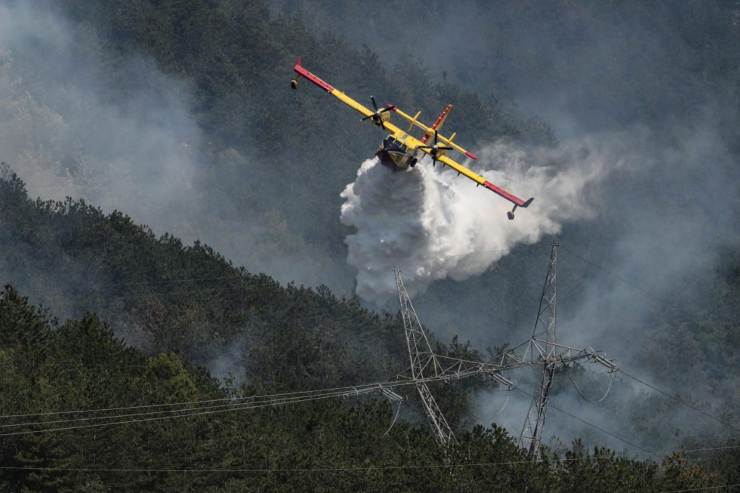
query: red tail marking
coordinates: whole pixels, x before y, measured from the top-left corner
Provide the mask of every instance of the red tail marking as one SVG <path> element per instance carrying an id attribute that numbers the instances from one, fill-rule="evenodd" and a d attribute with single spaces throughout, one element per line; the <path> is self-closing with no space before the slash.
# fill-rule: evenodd
<path id="1" fill-rule="evenodd" d="M 441 126 L 450 112 L 453 108 L 453 104 L 448 104 L 442 111 L 438 116 L 431 127 L 434 131 Z M 433 136 L 433 134 L 424 134 L 421 140 L 425 145 L 429 138 Z"/>

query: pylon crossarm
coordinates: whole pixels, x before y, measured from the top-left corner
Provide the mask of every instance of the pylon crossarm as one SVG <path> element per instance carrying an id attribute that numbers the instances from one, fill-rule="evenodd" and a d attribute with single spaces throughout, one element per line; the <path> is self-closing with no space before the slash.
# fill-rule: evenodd
<path id="1" fill-rule="evenodd" d="M 562 363 L 568 363 L 583 359 L 589 359 L 596 363 L 601 365 L 612 371 L 617 371 L 617 365 L 611 360 L 605 357 L 601 352 L 597 351 L 590 347 L 576 347 L 555 343 L 548 343 L 558 350 L 558 360 Z M 548 342 L 540 339 L 534 339 L 540 343 L 546 343 Z"/>
<path id="2" fill-rule="evenodd" d="M 602 365 L 608 368 L 609 372 L 615 372 L 619 370 L 616 364 L 612 361 L 598 354 L 592 356 L 592 360 L 597 363 Z"/>
<path id="3" fill-rule="evenodd" d="M 460 363 L 466 364 L 481 365 L 485 365 L 485 366 L 497 369 L 501 369 L 502 365 L 490 362 L 486 362 L 454 357 L 444 355 L 436 354 L 436 358 L 443 360 L 453 361 L 455 364 Z"/>
<path id="4" fill-rule="evenodd" d="M 452 361 L 453 363 L 446 368 L 444 372 L 451 372 L 463 371 L 467 372 L 472 371 L 480 373 L 492 374 L 525 366 L 531 366 L 527 363 L 524 363 L 517 359 L 511 364 L 506 364 L 502 365 L 497 363 L 469 360 L 460 358 L 456 358 L 442 355 L 436 355 L 437 358 L 444 361 Z"/>
<path id="5" fill-rule="evenodd" d="M 532 347 L 531 340 L 526 343 L 524 354 L 523 354 L 521 359 L 523 362 L 528 360 L 527 359 L 529 358 L 532 351 Z"/>
<path id="6" fill-rule="evenodd" d="M 462 363 L 459 361 L 458 361 L 450 363 L 448 361 L 448 366 L 442 368 L 441 373 L 443 375 L 460 372 L 462 369 Z"/>
<path id="7" fill-rule="evenodd" d="M 514 383 L 499 373 L 491 373 L 490 376 L 501 385 L 506 387 L 508 391 L 514 388 Z"/>
<path id="8" fill-rule="evenodd" d="M 501 360 L 500 367 L 505 368 L 513 366 L 521 366 L 526 364 L 524 356 L 520 357 L 517 353 L 513 352 L 507 352 L 502 355 Z M 507 365 L 507 361 L 512 362 Z"/>

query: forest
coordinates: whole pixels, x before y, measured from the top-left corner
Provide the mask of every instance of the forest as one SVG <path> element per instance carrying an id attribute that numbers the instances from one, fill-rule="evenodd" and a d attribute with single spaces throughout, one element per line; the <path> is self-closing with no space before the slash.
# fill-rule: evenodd
<path id="1" fill-rule="evenodd" d="M 389 491 L 430 491 L 492 490 L 497 491 L 672 491 L 737 481 L 739 452 L 712 451 L 697 462 L 680 450 L 668 456 L 643 459 L 602 448 L 590 449 L 577 441 L 558 453 L 545 451 L 543 461 L 531 462 L 512 436 L 500 427 L 465 424 L 469 393 L 483 381 L 456 388 L 434 387 L 447 416 L 460 431 L 458 444 L 447 450 L 438 447 L 411 394 L 405 417 L 386 434 L 393 415 L 390 404 L 378 396 L 291 403 L 250 410 L 232 399 L 381 381 L 404 369 L 402 327 L 395 317 L 370 313 L 351 299 L 337 299 L 326 289 L 283 287 L 264 275 L 255 276 L 236 268 L 208 247 L 196 244 L 188 248 L 170 236 L 157 237 L 119 212 L 107 215 L 83 202 L 45 202 L 28 199 L 22 181 L 7 171 L 0 183 L 0 202 L 4 214 L 3 235 L 38 252 L 38 267 L 58 271 L 57 258 L 68 266 L 89 265 L 84 273 L 72 267 L 61 275 L 70 283 L 56 287 L 55 295 L 80 302 L 67 308 L 80 316 L 59 321 L 8 284 L 0 297 L 0 355 L 5 372 L 2 381 L 2 484 L 7 491 Z M 227 350 L 225 342 L 242 341 L 250 355 L 239 381 L 213 377 L 201 363 Z M 436 352 L 480 360 L 483 356 L 454 340 L 452 345 L 437 343 Z M 140 333 L 124 332 L 126 326 L 139 326 Z M 96 312 L 113 321 L 106 324 Z"/>
<path id="2" fill-rule="evenodd" d="M 740 372 L 740 251 L 737 165 L 740 33 L 722 19 L 733 12 L 729 2 L 688 3 L 667 15 L 665 6 L 632 2 L 575 8 L 563 1 L 465 4 L 490 26 L 490 46 L 499 45 L 496 65 L 469 71 L 477 52 L 416 56 L 412 41 L 430 25 L 442 37 L 449 8 L 412 1 L 399 8 L 401 13 L 421 12 L 405 32 L 398 19 L 368 21 L 384 40 L 353 30 L 343 19 L 363 16 L 361 3 L 334 9 L 331 1 L 47 1 L 33 7 L 8 0 L 0 11 L 35 34 L 0 39 L 0 134 L 0 283 L 0 357 L 6 370 L 0 400 L 1 482 L 5 491 L 693 491 L 740 484 L 740 449 L 736 446 Z M 658 149 L 639 173 L 617 172 L 599 203 L 605 212 L 558 229 L 562 244 L 562 318 L 582 343 L 597 343 L 626 367 L 671 393 L 662 395 L 618 377 L 608 400 L 594 408 L 604 417 L 581 424 L 552 410 L 552 435 L 540 461 L 530 462 L 510 428 L 481 412 L 482 401 L 504 390 L 481 378 L 431 386 L 459 441 L 447 451 L 437 447 L 416 393 L 404 386 L 400 417 L 381 393 L 296 403 L 269 396 L 395 380 L 409 368 L 403 329 L 395 303 L 376 305 L 355 295 L 355 273 L 345 260 L 351 227 L 339 221 L 342 189 L 355 178 L 358 156 L 369 157 L 379 138 L 318 91 L 288 92 L 292 63 L 298 55 L 334 84 L 364 101 L 373 93 L 431 116 L 450 101 L 456 105 L 450 122 L 471 147 L 499 142 L 528 149 L 555 167 L 572 154 L 551 153 L 570 138 L 552 113 L 520 102 L 524 91 L 546 91 L 541 80 L 520 85 L 535 69 L 556 85 L 567 86 L 584 50 L 580 35 L 638 18 L 662 18 L 658 34 L 681 48 L 655 76 L 637 75 L 596 95 L 590 92 L 604 80 L 622 78 L 617 55 L 601 75 L 586 77 L 572 112 L 611 140 L 613 128 L 629 128 L 630 147 Z M 546 268 L 546 252 L 554 234 L 543 234 L 536 242 L 522 243 L 477 277 L 433 283 L 415 299 L 437 353 L 485 362 L 526 333 Z M 522 48 L 503 43 L 523 20 L 558 36 L 553 53 L 573 52 L 572 67 L 545 63 L 534 47 L 521 61 Z M 181 176 L 142 165 L 168 160 L 193 167 L 186 190 L 168 188 Z M 714 179 L 694 184 L 703 171 L 681 161 L 682 152 L 699 163 L 712 162 Z M 597 388 L 585 367 L 569 369 L 569 378 Z M 683 138 L 684 125 L 711 136 L 706 142 Z M 570 388 L 562 381 L 553 391 L 566 399 Z M 594 335 L 581 328 L 596 322 L 604 325 Z M 592 301 L 597 287 L 613 298 Z M 38 20 L 64 25 L 61 35 Z M 135 146 L 149 133 L 153 147 Z M 649 49 L 635 67 L 651 64 Z M 662 272 L 652 264 L 675 258 Z M 698 118 L 711 108 L 711 124 Z M 48 185 L 63 181 L 59 194 Z"/>

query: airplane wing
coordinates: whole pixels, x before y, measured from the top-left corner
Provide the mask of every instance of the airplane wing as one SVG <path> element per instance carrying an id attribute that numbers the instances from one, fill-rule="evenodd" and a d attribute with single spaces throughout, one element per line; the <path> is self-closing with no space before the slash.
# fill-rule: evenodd
<path id="1" fill-rule="evenodd" d="M 394 106 L 389 106 L 380 110 L 373 111 L 337 89 L 303 67 L 299 57 L 294 66 L 294 72 L 318 86 L 348 106 L 362 114 L 364 119 L 379 115 L 382 112 L 392 111 L 423 130 L 425 134 L 433 135 L 437 133 L 437 139 L 452 148 L 472 159 L 478 159 L 475 155 L 452 142 L 452 140 L 438 134 L 434 128 L 429 127 Z M 491 182 L 445 155 L 440 153 L 436 155 L 436 160 L 490 190 L 514 204 L 514 208 L 508 214 L 509 219 L 513 219 L 513 212 L 518 207 L 526 208 L 532 203 L 533 197 L 525 201 Z M 394 138 L 402 142 L 411 150 L 420 150 L 430 155 L 430 150 L 423 148 L 426 143 L 407 133 L 392 123 L 386 118 L 382 118 L 382 125 L 385 130 L 392 134 Z M 297 86 L 297 81 L 292 81 L 293 88 Z M 383 116 L 388 114 L 383 112 Z"/>
<path id="2" fill-rule="evenodd" d="M 487 180 L 482 176 L 474 172 L 468 168 L 458 163 L 447 156 L 441 155 L 436 158 L 437 161 L 441 162 L 450 168 L 465 176 L 480 185 L 492 191 L 510 202 L 514 205 L 514 210 L 518 207 L 526 208 L 531 204 L 534 199 L 530 198 L 525 201 L 511 193 Z"/>
<path id="3" fill-rule="evenodd" d="M 324 90 L 335 97 L 348 106 L 362 114 L 365 117 L 369 117 L 376 113 L 375 112 L 348 96 L 306 69 L 306 68 L 301 65 L 301 59 L 298 58 L 294 66 L 294 71 L 298 74 Z"/>
<path id="4" fill-rule="evenodd" d="M 517 207 L 527 208 L 532 202 L 533 198 L 524 200 L 487 180 L 485 178 L 462 165 L 440 152 L 434 157 L 427 146 L 420 149 L 431 156 L 437 161 L 441 162 L 452 169 L 472 180 L 477 184 L 485 187 L 512 203 L 514 207 L 508 214 L 509 219 L 513 219 L 513 214 Z M 410 122 L 411 124 L 420 128 L 424 131 L 424 136 L 436 134 L 436 139 L 469 158 L 477 160 L 477 156 L 454 143 L 451 138 L 447 138 L 438 133 L 435 128 L 427 126 L 398 108 L 394 108 L 392 111 Z M 412 137 L 406 139 L 405 144 L 410 148 L 417 148 L 426 144 Z"/>

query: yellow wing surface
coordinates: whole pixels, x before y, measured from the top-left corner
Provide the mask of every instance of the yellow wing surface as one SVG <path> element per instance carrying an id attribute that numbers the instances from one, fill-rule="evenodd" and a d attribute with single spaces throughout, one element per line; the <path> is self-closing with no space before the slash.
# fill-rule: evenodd
<path id="1" fill-rule="evenodd" d="M 434 135 L 435 129 L 420 122 L 410 115 L 397 108 L 393 111 L 403 118 L 407 120 L 413 125 L 423 130 L 426 135 Z M 471 159 L 477 159 L 477 156 L 458 145 L 448 138 L 437 132 L 437 139 L 444 144 L 453 148 L 453 149 Z"/>
<path id="2" fill-rule="evenodd" d="M 431 155 L 431 151 L 423 141 L 407 133 L 388 120 L 387 114 L 373 111 L 323 80 L 303 67 L 299 58 L 294 66 L 295 72 L 321 88 L 367 118 L 376 117 L 382 118 L 382 126 L 397 140 L 403 143 L 411 151 L 421 151 Z M 514 204 L 514 210 L 518 207 L 526 207 L 532 202 L 533 197 L 525 201 L 485 179 L 485 178 L 438 151 L 436 161 L 440 162 L 462 175 L 472 180 L 477 184 L 485 187 Z M 384 111 L 392 111 L 408 121 L 413 125 L 423 130 L 425 135 L 434 135 L 437 130 L 420 122 L 416 118 L 409 115 L 393 105 L 393 107 L 384 108 Z M 456 144 L 449 138 L 437 133 L 437 140 L 472 159 L 478 159 L 475 155 Z M 292 86 L 297 87 L 297 82 L 292 80 Z M 513 211 L 509 213 L 509 218 L 513 218 Z"/>

